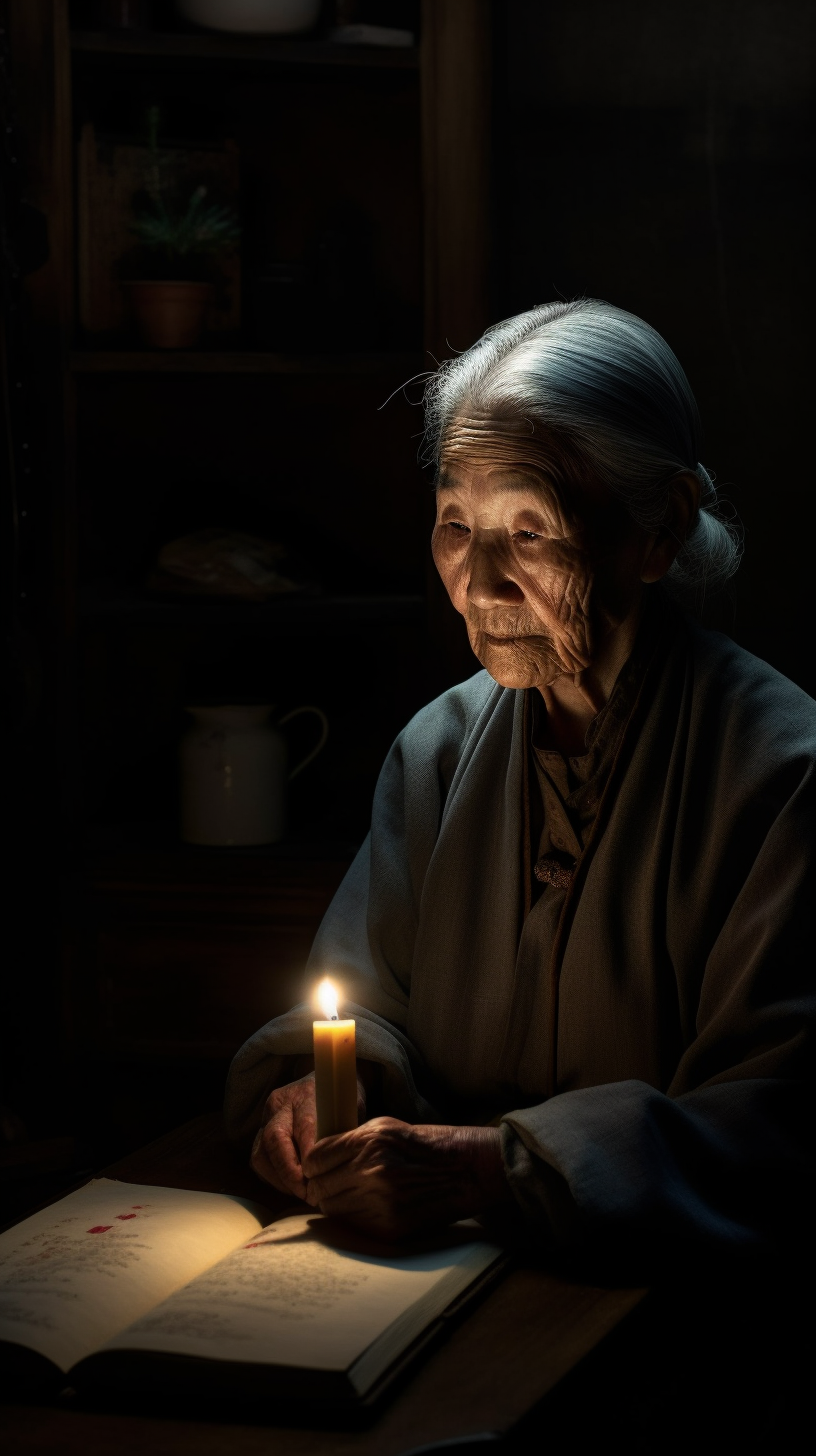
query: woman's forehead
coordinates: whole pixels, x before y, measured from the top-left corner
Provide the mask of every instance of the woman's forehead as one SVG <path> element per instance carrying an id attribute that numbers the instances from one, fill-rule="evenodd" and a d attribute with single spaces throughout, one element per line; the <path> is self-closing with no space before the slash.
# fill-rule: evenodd
<path id="1" fill-rule="evenodd" d="M 441 457 L 443 461 L 470 457 L 487 459 L 526 458 L 531 447 L 539 453 L 544 443 L 531 421 L 516 417 L 481 414 L 456 417 L 448 427 L 441 443 Z"/>
<path id="2" fill-rule="evenodd" d="M 494 435 L 505 435 L 509 437 L 520 437 L 533 434 L 535 429 L 533 421 L 520 414 L 501 411 L 484 411 L 473 409 L 454 417 L 446 427 L 443 445 L 456 439 L 479 438 Z"/>
<path id="3" fill-rule="evenodd" d="M 453 419 L 442 442 L 436 488 L 442 499 L 447 491 L 470 491 L 476 484 L 481 491 L 494 495 L 528 492 L 549 503 L 556 501 L 563 508 L 581 512 L 611 503 L 611 493 L 586 471 L 580 470 L 551 436 L 529 419 L 509 414 L 469 412 Z"/>
<path id="4" fill-rule="evenodd" d="M 476 475 L 497 490 L 552 487 L 554 455 L 529 421 L 513 417 L 474 414 L 459 417 L 452 422 L 442 442 L 437 487 L 441 489 L 470 484 Z"/>
<path id="5" fill-rule="evenodd" d="M 455 494 L 474 490 L 494 496 L 509 496 L 523 494 L 534 496 L 538 499 L 549 499 L 560 494 L 549 479 L 538 469 L 518 463 L 509 464 L 489 463 L 476 464 L 465 460 L 458 462 L 452 462 L 447 468 L 443 465 L 436 483 L 437 494 L 443 498 L 447 494 Z"/>

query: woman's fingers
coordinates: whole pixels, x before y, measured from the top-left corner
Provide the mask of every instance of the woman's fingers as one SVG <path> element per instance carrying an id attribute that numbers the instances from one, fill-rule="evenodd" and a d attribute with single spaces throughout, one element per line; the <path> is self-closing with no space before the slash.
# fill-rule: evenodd
<path id="1" fill-rule="evenodd" d="M 301 1166 L 303 1158 L 314 1143 L 315 1121 L 314 1086 L 312 1077 L 308 1077 L 273 1092 L 265 1108 L 266 1121 L 256 1137 L 251 1156 L 251 1165 L 257 1174 L 279 1190 L 301 1198 L 306 1198 L 306 1183 Z"/>
<path id="2" fill-rule="evenodd" d="M 274 1119 L 259 1131 L 253 1146 L 251 1165 L 257 1174 L 280 1191 L 292 1194 L 297 1197 L 305 1198 L 306 1186 L 297 1152 L 293 1142 L 291 1130 L 281 1124 L 280 1119 Z"/>
<path id="3" fill-rule="evenodd" d="M 314 1098 L 299 1100 L 293 1107 L 293 1124 L 292 1137 L 299 1156 L 299 1163 L 301 1167 L 315 1145 L 316 1123 L 316 1116 Z"/>
<path id="4" fill-rule="evenodd" d="M 381 1118 L 355 1130 L 319 1141 L 304 1161 L 303 1170 L 308 1182 L 308 1202 L 326 1212 L 339 1210 L 337 1200 L 354 1196 L 355 1204 L 382 1197 L 390 1203 L 396 1189 L 410 1185 L 416 1170 L 410 1153 L 411 1139 L 409 1127 L 393 1119 Z"/>
<path id="5" fill-rule="evenodd" d="M 392 1118 L 377 1118 L 352 1131 L 314 1142 L 316 1123 L 313 1080 L 308 1079 L 273 1092 L 266 1109 L 268 1120 L 256 1139 L 251 1162 L 257 1173 L 277 1188 L 306 1200 L 325 1214 L 346 1218 L 358 1227 L 385 1238 L 399 1237 L 435 1221 L 447 1221 L 459 1215 L 467 1191 L 451 1160 L 450 1129 L 410 1126 Z M 465 1130 L 457 1130 L 461 1141 Z"/>
<path id="6" fill-rule="evenodd" d="M 354 1132 L 339 1134 L 322 1139 L 313 1145 L 304 1155 L 302 1161 L 304 1175 L 310 1179 L 324 1176 L 336 1169 L 345 1166 L 359 1152 L 360 1140 L 357 1134 L 360 1130 Z"/>
<path id="7" fill-rule="evenodd" d="M 265 1134 L 265 1147 L 270 1164 L 283 1184 L 285 1190 L 300 1198 L 306 1198 L 306 1185 L 297 1148 L 293 1140 L 291 1131 L 274 1122 L 267 1127 Z"/>
<path id="8" fill-rule="evenodd" d="M 309 1184 L 309 1201 L 325 1215 L 344 1220 L 366 1234 L 385 1240 L 394 1240 L 421 1229 L 434 1220 L 434 1216 L 423 1201 L 420 1205 L 401 1196 L 397 1190 L 379 1187 L 372 1187 L 352 1182 L 317 1196 L 320 1191 Z"/>
<path id="9" fill-rule="evenodd" d="M 322 1139 L 315 1144 L 303 1161 L 303 1170 L 307 1178 L 320 1177 L 358 1157 L 377 1160 L 383 1156 L 390 1143 L 404 1141 L 404 1135 L 414 1131 L 395 1119 L 382 1117 L 372 1120 L 353 1130 Z"/>
<path id="10" fill-rule="evenodd" d="M 267 1154 L 264 1137 L 265 1129 L 261 1128 L 256 1135 L 252 1148 L 250 1158 L 250 1165 L 259 1177 L 276 1187 L 281 1191 L 285 1191 L 279 1184 L 278 1177 Z"/>
<path id="11" fill-rule="evenodd" d="M 352 1186 L 343 1189 L 330 1197 L 322 1198 L 319 1203 L 314 1205 L 320 1207 L 321 1212 L 328 1216 L 349 1218 L 356 1215 L 371 1217 L 373 1210 L 372 1199 L 357 1187 Z"/>
<path id="12" fill-rule="evenodd" d="M 372 1176 L 370 1169 L 350 1151 L 346 1150 L 341 1161 L 335 1161 L 333 1166 L 324 1166 L 322 1171 L 315 1173 L 316 1160 L 312 1154 L 307 1158 L 303 1171 L 308 1187 L 307 1197 L 310 1205 L 323 1207 L 324 1201 L 338 1196 L 350 1189 L 361 1189 L 371 1184 Z M 315 1148 L 322 1148 L 322 1144 L 318 1144 Z"/>

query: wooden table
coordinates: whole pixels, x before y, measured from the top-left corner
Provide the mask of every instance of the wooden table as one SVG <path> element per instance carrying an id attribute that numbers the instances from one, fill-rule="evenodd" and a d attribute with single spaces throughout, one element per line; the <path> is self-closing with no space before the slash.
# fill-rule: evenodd
<path id="1" fill-rule="evenodd" d="M 271 1412 L 269 1425 L 229 1420 L 207 1421 L 172 1415 L 150 1415 L 72 1408 L 70 1403 L 36 1406 L 11 1405 L 0 1408 L 0 1447 L 11 1456 L 55 1452 L 63 1456 L 183 1456 L 268 1456 L 394 1456 L 426 1443 L 483 1432 L 508 1433 L 642 1301 L 645 1290 L 600 1288 L 573 1282 L 544 1268 L 530 1265 L 512 1269 L 416 1369 L 371 1426 L 361 1429 L 330 1430 L 276 1426 Z M 105 1175 L 129 1181 L 258 1197 L 259 1182 L 227 1143 L 218 1116 L 207 1116 L 196 1120 L 105 1170 Z"/>

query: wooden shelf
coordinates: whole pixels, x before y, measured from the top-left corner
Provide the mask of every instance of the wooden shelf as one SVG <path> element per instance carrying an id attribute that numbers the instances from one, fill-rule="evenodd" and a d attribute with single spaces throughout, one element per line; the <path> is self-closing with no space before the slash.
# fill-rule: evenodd
<path id="1" fill-rule="evenodd" d="M 292 837 L 273 844 L 254 846 L 193 846 L 180 841 L 176 820 L 87 825 L 71 845 L 71 857 L 84 882 L 108 891 L 117 885 L 123 892 L 137 885 L 153 888 L 183 883 L 187 890 L 198 887 L 208 895 L 219 888 L 226 894 L 230 886 L 265 891 L 271 882 L 285 881 L 290 894 L 292 885 L 322 874 L 325 866 L 341 867 L 331 872 L 341 874 L 359 850 L 359 842 L 335 837 Z"/>
<path id="2" fill-rule="evenodd" d="M 74 31 L 71 36 L 71 49 L 75 55 L 92 62 L 149 60 L 152 65 L 162 62 L 173 63 L 263 65 L 417 70 L 419 66 L 419 47 L 354 46 L 307 40 L 290 40 L 222 34 L 122 31 Z"/>
<path id="3" fill-rule="evenodd" d="M 426 611 L 426 599 L 421 595 L 323 596 L 286 596 L 264 603 L 196 597 L 174 600 L 135 594 L 116 598 L 85 601 L 80 613 L 86 621 L 102 625 L 128 625 L 156 628 L 179 627 L 233 626 L 270 632 L 283 631 L 286 635 L 318 629 L 323 633 L 343 633 L 352 625 L 388 627 L 423 624 Z"/>
<path id="4" fill-rule="evenodd" d="M 104 832 L 97 847 L 75 853 L 64 883 L 66 911 L 70 925 L 67 983 L 75 1013 L 72 1026 L 75 1053 L 84 1068 L 97 1059 L 180 1063 L 228 1059 L 257 1028 L 304 999 L 304 969 L 315 934 L 354 853 L 354 845 L 314 858 L 264 852 L 198 850 L 172 843 L 116 848 Z"/>
<path id="5" fill-rule="evenodd" d="M 198 351 L 96 350 L 71 351 L 68 364 L 73 373 L 230 373 L 302 375 L 383 374 L 404 374 L 407 379 L 423 367 L 421 355 L 406 353 L 382 353 L 299 355 L 246 351 L 202 350 Z"/>
<path id="6" fill-rule="evenodd" d="M 3 7 L 37 205 L 48 218 L 49 256 L 31 277 L 15 355 L 27 393 L 40 396 L 37 420 L 52 457 L 49 510 L 28 513 L 33 556 L 46 613 L 29 594 L 51 712 L 35 715 L 27 746 L 41 768 L 12 815 L 19 862 L 36 864 L 38 917 L 29 915 L 32 894 L 19 896 L 10 931 L 21 929 L 28 949 L 7 1038 L 21 1042 L 47 999 L 46 1043 L 61 1050 L 46 1081 L 12 1069 L 13 1086 L 39 1103 L 70 1095 L 69 1114 L 94 1147 L 138 1143 L 220 1096 L 221 1071 L 201 1073 L 195 1058 L 232 1053 L 261 1023 L 299 1000 L 311 943 L 355 846 L 341 839 L 362 832 L 371 782 L 394 731 L 430 680 L 457 680 L 476 665 L 451 665 L 424 641 L 426 618 L 443 598 L 421 596 L 425 549 L 415 476 L 399 418 L 376 416 L 379 451 L 388 468 L 389 521 L 405 519 L 407 574 L 393 581 L 350 563 L 338 532 L 324 596 L 294 596 L 258 605 L 229 600 L 152 598 L 131 584 L 129 562 L 149 559 L 151 545 L 183 528 L 200 479 L 212 498 L 234 454 L 232 434 L 241 431 L 236 480 L 246 504 L 269 474 L 269 433 L 287 429 L 286 461 L 315 427 L 311 394 L 336 393 L 328 438 L 306 466 L 300 494 L 315 493 L 315 510 L 336 485 L 323 460 L 328 450 L 345 482 L 367 447 L 374 406 L 406 381 L 479 336 L 488 321 L 490 0 L 423 0 L 421 49 L 333 46 L 317 36 L 254 38 L 185 29 L 148 33 L 71 29 L 69 0 L 11 0 Z M 234 135 L 243 171 L 249 256 L 298 256 L 340 190 L 373 225 L 374 271 L 389 311 L 391 352 L 363 351 L 367 335 L 306 334 L 307 355 L 252 348 L 250 330 L 211 336 L 201 350 L 163 354 L 132 347 L 125 332 L 81 333 L 77 246 L 79 143 L 83 123 L 134 146 L 144 107 L 155 99 L 167 107 L 167 137 L 185 138 L 184 149 Z M 100 815 L 170 812 L 171 739 L 185 685 L 233 672 L 236 679 L 277 681 L 294 702 L 296 686 L 324 663 L 333 759 L 325 799 L 317 782 L 296 801 L 315 819 L 314 840 L 250 850 L 199 850 L 176 843 L 174 827 L 107 826 L 85 836 L 79 806 L 93 804 Z M 359 641 L 377 666 L 378 722 L 363 703 L 355 726 L 357 684 L 339 647 Z M 131 739 L 118 730 L 143 703 L 148 731 L 131 777 Z M 214 389 L 229 392 L 231 408 L 194 433 Z M 129 496 L 156 458 L 161 466 L 149 499 L 132 509 Z M 37 834 L 61 804 L 55 851 L 43 857 Z M 354 511 L 377 498 L 375 480 L 365 480 L 347 512 Z M 84 215 L 103 232 L 113 218 L 113 203 Z M 272 417 L 258 416 L 256 393 L 272 389 Z M 14 444 L 28 441 L 28 415 L 17 409 Z M 128 1077 L 116 1077 L 116 1061 L 129 1050 L 136 1059 Z M 374 520 L 357 546 L 371 560 Z M 109 581 L 94 580 L 103 543 Z M 133 196 L 123 170 L 111 182 Z"/>

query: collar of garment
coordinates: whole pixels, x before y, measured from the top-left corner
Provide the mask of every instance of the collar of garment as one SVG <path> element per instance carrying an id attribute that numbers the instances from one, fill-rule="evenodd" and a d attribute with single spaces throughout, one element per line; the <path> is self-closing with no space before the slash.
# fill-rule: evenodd
<path id="1" fill-rule="evenodd" d="M 546 860 L 551 865 L 552 873 L 543 865 L 533 889 L 541 894 L 542 884 L 559 884 L 559 864 L 568 875 L 587 844 L 609 776 L 640 691 L 647 668 L 661 646 L 669 645 L 673 615 L 661 591 L 646 594 L 641 620 L 632 653 L 622 667 L 609 698 L 587 729 L 584 753 L 568 757 L 545 747 L 546 711 L 539 691 L 527 691 L 528 747 L 527 789 L 529 804 L 529 849 L 531 868 Z"/>

